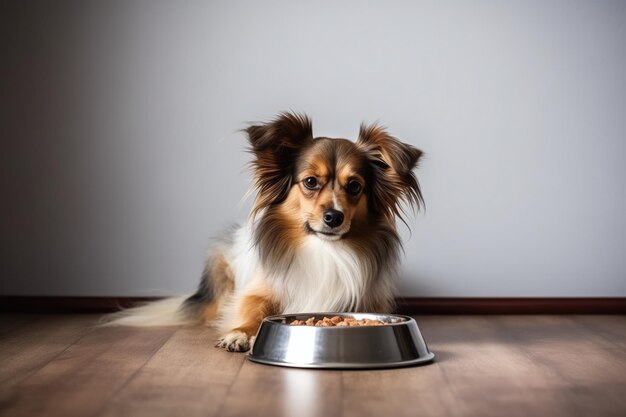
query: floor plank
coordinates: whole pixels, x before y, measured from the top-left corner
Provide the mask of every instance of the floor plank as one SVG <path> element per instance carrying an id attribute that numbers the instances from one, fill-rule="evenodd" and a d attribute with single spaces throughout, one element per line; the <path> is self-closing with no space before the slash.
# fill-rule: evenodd
<path id="1" fill-rule="evenodd" d="M 81 316 L 60 315 L 44 316 L 25 316 L 23 321 L 21 317 L 15 317 L 10 319 L 19 324 L 0 337 L 0 392 L 5 393 L 13 386 L 17 384 L 22 380 L 38 370 L 85 334 L 87 328 L 94 320 L 94 316 L 85 315 Z M 0 401 L 6 396 L 0 393 Z"/>
<path id="2" fill-rule="evenodd" d="M 27 324 L 32 322 L 41 317 L 39 315 L 31 314 L 18 314 L 2 313 L 0 316 L 0 339 L 6 334 L 12 331 L 23 327 Z"/>
<path id="3" fill-rule="evenodd" d="M 343 373 L 342 415 L 351 417 L 392 415 L 400 417 L 405 416 L 415 416 L 418 409 L 419 416 L 452 416 L 456 401 L 452 392 L 447 385 L 446 377 L 439 363 L 431 364 L 417 367 L 383 370 L 348 371 Z"/>
<path id="4" fill-rule="evenodd" d="M 10 394 L 4 398 L 0 415 L 13 416 L 31 415 L 60 416 L 64 417 L 94 415 L 126 382 L 165 342 L 174 333 L 175 328 L 149 328 L 145 329 L 108 327 L 110 328 L 92 328 L 76 342 L 40 369 L 16 385 Z"/>
<path id="5" fill-rule="evenodd" d="M 216 415 L 226 397 L 227 391 L 234 381 L 245 358 L 244 354 L 235 354 L 213 347 L 218 334 L 213 330 L 205 327 L 179 328 L 173 335 L 118 394 L 110 401 L 99 415 L 104 416 L 183 416 L 187 417 Z"/>
<path id="6" fill-rule="evenodd" d="M 579 415 L 626 415 L 626 364 L 624 351 L 606 338 L 590 330 L 579 321 L 568 316 L 549 316 L 535 317 L 531 326 L 519 316 L 503 316 L 493 319 L 496 324 L 506 328 L 513 336 L 513 341 L 533 362 L 559 376 L 563 382 L 561 385 L 548 387 L 552 395 L 565 401 L 573 412 Z M 607 322 L 599 318 L 595 318 L 597 325 Z"/>
<path id="7" fill-rule="evenodd" d="M 565 384 L 560 375 L 537 364 L 516 346 L 512 341 L 510 332 L 495 325 L 493 317 L 432 316 L 417 319 L 423 334 L 429 344 L 430 349 L 439 355 L 438 363 L 444 375 L 445 384 L 437 383 L 437 387 L 450 389 L 455 401 L 450 403 L 449 415 L 457 416 L 501 416 L 505 409 L 507 416 L 525 416 L 539 414 L 554 416 L 570 416 L 572 411 L 568 401 L 548 394 L 550 388 Z"/>
<path id="8" fill-rule="evenodd" d="M 626 316 L 612 316 L 608 315 L 598 316 L 591 316 L 577 315 L 575 316 L 568 316 L 570 319 L 575 321 L 584 327 L 586 330 L 596 334 L 603 338 L 610 343 L 620 347 L 626 352 Z"/>
<path id="9" fill-rule="evenodd" d="M 288 368 L 269 366 L 246 361 L 243 365 L 236 380 L 228 394 L 224 407 L 220 412 L 221 416 L 233 417 L 238 416 L 272 417 L 289 416 L 307 417 L 322 416 L 333 417 L 341 415 L 341 372 L 330 370 L 312 370 Z"/>

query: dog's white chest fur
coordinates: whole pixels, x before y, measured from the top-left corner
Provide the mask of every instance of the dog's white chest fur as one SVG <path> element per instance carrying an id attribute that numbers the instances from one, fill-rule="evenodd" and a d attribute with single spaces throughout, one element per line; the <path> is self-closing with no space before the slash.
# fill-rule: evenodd
<path id="1" fill-rule="evenodd" d="M 329 242 L 310 235 L 297 250 L 287 271 L 273 272 L 270 264 L 263 269 L 256 249 L 252 243 L 252 231 L 249 226 L 241 228 L 237 233 L 232 253 L 231 265 L 235 274 L 235 292 L 239 294 L 257 285 L 259 274 L 264 274 L 263 281 L 271 285 L 271 289 L 283 302 L 283 313 L 349 311 L 362 308 L 372 273 L 365 262 L 346 244 L 341 241 Z"/>
<path id="2" fill-rule="evenodd" d="M 314 236 L 310 236 L 302 247 L 298 250 L 289 270 L 283 277 L 278 276 L 271 278 L 275 286 L 283 286 L 287 294 L 285 308 L 285 313 L 308 312 L 319 311 L 317 312 L 348 311 L 360 309 L 369 279 L 369 274 L 356 254 L 344 243 L 340 241 L 334 242 L 324 241 Z"/>

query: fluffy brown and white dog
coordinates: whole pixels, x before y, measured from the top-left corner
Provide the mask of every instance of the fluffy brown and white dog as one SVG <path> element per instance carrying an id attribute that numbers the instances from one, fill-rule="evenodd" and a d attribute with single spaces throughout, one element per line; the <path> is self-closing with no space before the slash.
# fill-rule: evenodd
<path id="1" fill-rule="evenodd" d="M 389 312 L 393 307 L 393 286 L 402 245 L 396 229 L 396 219 L 402 216 L 403 207 L 419 208 L 423 203 L 419 184 L 413 172 L 422 154 L 419 150 L 392 137 L 382 127 L 362 125 L 356 142 L 314 136 L 309 118 L 300 114 L 282 113 L 269 123 L 253 125 L 246 129 L 252 155 L 256 198 L 247 224 L 229 231 L 214 246 L 209 253 L 197 292 L 190 297 L 168 299 L 118 313 L 108 325 L 167 325 L 200 322 L 217 325 L 222 335 L 216 345 L 231 351 L 247 351 L 250 347 L 261 322 L 266 315 L 309 312 Z"/>

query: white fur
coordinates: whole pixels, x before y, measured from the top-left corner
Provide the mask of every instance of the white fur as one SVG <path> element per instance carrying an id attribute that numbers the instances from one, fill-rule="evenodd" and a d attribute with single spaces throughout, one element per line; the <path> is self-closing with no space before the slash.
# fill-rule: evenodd
<path id="1" fill-rule="evenodd" d="M 333 208 L 339 211 L 342 211 L 343 209 L 342 207 L 338 201 L 336 195 L 336 191 L 333 191 L 332 196 L 333 206 L 334 206 Z"/>
<path id="2" fill-rule="evenodd" d="M 365 263 L 342 241 L 326 241 L 314 236 L 308 236 L 305 242 L 297 251 L 289 269 L 286 273 L 276 273 L 262 268 L 256 248 L 252 245 L 252 228 L 248 226 L 240 229 L 236 234 L 236 239 L 230 254 L 230 263 L 235 276 L 235 298 L 261 286 L 266 279 L 274 293 L 283 301 L 283 313 L 322 311 L 341 311 L 361 308 L 367 286 L 372 277 Z"/>
<path id="3" fill-rule="evenodd" d="M 149 303 L 145 305 L 133 308 L 123 310 L 120 312 L 105 317 L 106 321 L 101 324 L 104 326 L 114 326 L 112 325 L 145 327 L 152 326 L 169 326 L 190 324 L 191 319 L 180 312 L 180 306 L 186 297 L 175 297 Z"/>
<path id="4" fill-rule="evenodd" d="M 320 239 L 315 236 L 309 236 L 304 244 L 297 252 L 290 269 L 285 276 L 269 275 L 274 291 L 284 293 L 286 303 L 283 308 L 284 313 L 339 311 L 348 311 L 362 308 L 362 303 L 368 284 L 372 277 L 370 272 L 359 256 L 355 253 L 341 240 L 331 242 Z"/>

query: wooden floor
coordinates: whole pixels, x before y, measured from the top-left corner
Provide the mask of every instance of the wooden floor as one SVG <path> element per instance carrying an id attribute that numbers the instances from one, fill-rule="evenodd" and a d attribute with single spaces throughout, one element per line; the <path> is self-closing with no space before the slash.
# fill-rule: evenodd
<path id="1" fill-rule="evenodd" d="M 435 363 L 419 367 L 390 370 L 362 371 L 314 371 L 264 366 L 247 361 L 244 354 L 229 353 L 213 347 L 215 331 L 205 328 L 94 328 L 97 315 L 0 315 L 0 415 L 9 416 L 273 416 L 539 416 L 626 416 L 626 316 L 425 316 L 416 318 L 429 347 L 437 355 Z"/>

